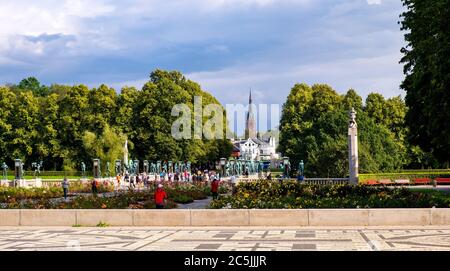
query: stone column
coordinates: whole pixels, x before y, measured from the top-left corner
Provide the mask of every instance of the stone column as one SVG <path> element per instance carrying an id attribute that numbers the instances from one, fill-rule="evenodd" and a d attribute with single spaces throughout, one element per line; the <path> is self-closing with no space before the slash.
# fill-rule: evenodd
<path id="1" fill-rule="evenodd" d="M 356 113 L 353 107 L 349 113 L 349 115 L 350 119 L 348 129 L 348 140 L 349 162 L 349 178 L 350 184 L 354 184 L 354 185 L 358 184 L 358 166 L 359 168 L 358 159 L 358 145 L 357 132 Z"/>

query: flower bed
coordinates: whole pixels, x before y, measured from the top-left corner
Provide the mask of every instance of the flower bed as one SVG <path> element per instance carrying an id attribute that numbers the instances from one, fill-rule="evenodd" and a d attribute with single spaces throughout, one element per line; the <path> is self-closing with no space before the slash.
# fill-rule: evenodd
<path id="1" fill-rule="evenodd" d="M 338 185 L 310 185 L 302 184 L 292 181 L 278 182 L 261 180 L 252 182 L 240 183 L 237 187 L 237 191 L 235 195 L 222 197 L 210 203 L 210 208 L 227 208 L 242 209 L 259 208 L 263 209 L 282 208 L 292 209 L 299 208 L 428 208 L 432 207 L 445 208 L 450 207 L 450 196 L 437 192 L 414 191 L 403 188 L 372 187 L 362 186 Z"/>
<path id="2" fill-rule="evenodd" d="M 62 200 L 63 194 L 62 188 L 58 185 L 47 188 L 22 188 L 0 187 L 0 208 L 13 209 L 25 208 L 32 209 L 113 209 L 136 208 L 155 208 L 153 197 L 155 187 L 140 191 L 132 190 L 118 192 L 114 192 L 114 187 L 107 182 L 101 183 L 98 189 L 100 194 L 107 193 L 106 197 L 100 196 L 96 197 L 91 194 L 91 187 L 89 183 L 71 182 L 69 189 L 69 196 L 73 196 L 73 193 L 81 194 L 66 201 Z M 168 198 L 166 208 L 175 208 L 177 203 L 186 204 L 201 199 L 206 199 L 210 193 L 210 186 L 198 185 L 200 186 L 184 183 L 166 183 L 165 188 Z M 221 191 L 227 191 L 225 187 Z"/>

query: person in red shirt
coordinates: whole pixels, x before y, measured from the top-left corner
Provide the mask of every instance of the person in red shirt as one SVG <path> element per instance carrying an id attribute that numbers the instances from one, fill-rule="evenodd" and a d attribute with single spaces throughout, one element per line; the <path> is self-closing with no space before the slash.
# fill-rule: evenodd
<path id="1" fill-rule="evenodd" d="M 154 197 L 155 202 L 157 210 L 158 209 L 163 209 L 165 204 L 165 199 L 167 199 L 167 195 L 163 188 L 163 185 L 161 184 L 159 184 L 158 187 L 155 192 Z"/>
<path id="2" fill-rule="evenodd" d="M 211 183 L 211 189 L 213 200 L 217 199 L 218 197 L 219 181 L 217 178 L 218 177 L 214 177 L 213 181 Z"/>

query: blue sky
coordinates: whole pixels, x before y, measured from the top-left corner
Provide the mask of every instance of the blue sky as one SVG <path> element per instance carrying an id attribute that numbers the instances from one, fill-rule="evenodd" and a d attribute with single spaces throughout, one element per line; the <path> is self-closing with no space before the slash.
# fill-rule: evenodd
<path id="1" fill-rule="evenodd" d="M 217 97 L 223 103 L 246 103 L 249 88 L 253 89 L 254 102 L 271 104 L 284 102 L 292 86 L 298 82 L 331 84 L 340 94 L 353 87 L 364 97 L 371 92 L 378 92 L 388 97 L 404 94 L 399 85 L 403 77 L 402 72 L 400 48 L 405 44 L 397 22 L 403 9 L 400 0 L 195 0 L 188 1 L 138 0 L 109 1 L 105 0 L 16 0 L 0 0 L 0 84 L 15 83 L 28 76 L 35 76 L 45 84 L 57 83 L 70 84 L 84 83 L 92 87 L 105 83 L 119 89 L 125 85 L 141 87 L 153 69 L 158 68 L 179 70 Z"/>

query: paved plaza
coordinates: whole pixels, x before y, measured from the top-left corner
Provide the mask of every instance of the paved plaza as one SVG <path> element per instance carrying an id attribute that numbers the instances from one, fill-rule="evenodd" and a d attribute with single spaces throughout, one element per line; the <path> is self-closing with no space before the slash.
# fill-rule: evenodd
<path id="1" fill-rule="evenodd" d="M 0 227 L 0 250 L 26 250 L 30 251 L 59 250 L 84 250 L 147 251 L 157 250 L 172 251 L 178 250 L 187 251 L 219 250 L 224 251 L 307 251 L 326 250 L 349 251 L 371 251 L 392 250 L 396 251 L 411 250 L 450 250 L 450 227 L 399 227 L 383 228 L 379 227 L 363 228 L 350 227 L 344 228 L 328 228 L 260 227 L 207 227 L 162 228 L 146 227 L 109 227 L 103 228 L 69 227 Z"/>

